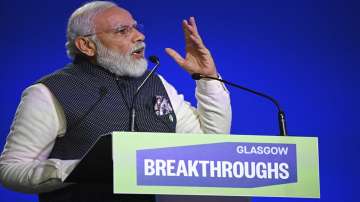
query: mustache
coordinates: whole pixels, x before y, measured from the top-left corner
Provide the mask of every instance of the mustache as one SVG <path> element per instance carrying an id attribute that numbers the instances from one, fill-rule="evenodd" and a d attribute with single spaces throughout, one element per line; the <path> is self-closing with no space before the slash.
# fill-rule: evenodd
<path id="1" fill-rule="evenodd" d="M 134 45 L 135 46 L 131 48 L 130 53 L 131 54 L 142 49 L 145 49 L 146 47 L 146 46 L 145 42 L 138 42 Z"/>

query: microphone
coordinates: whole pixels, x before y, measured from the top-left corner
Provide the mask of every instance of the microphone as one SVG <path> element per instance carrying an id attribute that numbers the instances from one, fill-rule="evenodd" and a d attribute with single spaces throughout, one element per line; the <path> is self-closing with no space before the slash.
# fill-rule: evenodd
<path id="1" fill-rule="evenodd" d="M 213 77 L 202 75 L 198 73 L 194 73 L 193 75 L 192 73 L 192 79 L 196 80 L 205 79 L 209 79 L 216 80 L 234 87 L 239 88 L 241 89 L 257 95 L 265 98 L 269 100 L 277 107 L 278 111 L 278 119 L 280 134 L 280 136 L 287 136 L 287 131 L 285 118 L 285 114 L 283 110 L 281 108 L 277 100 L 276 100 L 272 97 L 260 92 L 244 87 L 228 81 L 221 79 Z"/>
<path id="2" fill-rule="evenodd" d="M 149 58 L 148 58 L 151 62 L 155 64 L 159 64 L 159 58 L 158 57 L 153 55 L 154 56 L 149 56 Z"/>
<path id="3" fill-rule="evenodd" d="M 138 95 L 141 89 L 148 80 L 154 73 L 160 65 L 159 59 L 158 57 L 153 55 L 148 58 L 151 62 L 155 64 L 155 65 L 150 72 L 139 86 L 136 91 L 133 97 L 131 107 L 130 130 L 131 132 L 135 132 L 135 122 L 136 114 L 135 103 Z"/>

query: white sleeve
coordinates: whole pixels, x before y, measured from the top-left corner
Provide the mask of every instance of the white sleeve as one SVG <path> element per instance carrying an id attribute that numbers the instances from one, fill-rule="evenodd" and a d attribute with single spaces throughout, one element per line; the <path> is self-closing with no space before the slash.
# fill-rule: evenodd
<path id="1" fill-rule="evenodd" d="M 63 181 L 76 165 L 79 160 L 71 160 L 47 159 L 54 145 L 56 137 L 63 135 L 66 129 L 65 117 L 62 109 L 55 98 L 46 86 L 42 84 L 36 84 L 26 89 L 22 95 L 21 101 L 18 107 L 3 151 L 0 157 L 0 181 L 4 186 L 17 191 L 29 193 L 37 193 L 49 191 L 66 186 Z"/>
<path id="2" fill-rule="evenodd" d="M 181 133 L 203 133 L 226 134 L 230 133 L 231 121 L 232 116 L 229 93 L 223 84 L 217 81 L 211 80 L 202 80 L 196 81 L 196 90 L 197 108 L 192 107 L 190 103 L 185 101 L 183 95 L 179 94 L 174 87 L 167 82 L 164 78 L 160 76 L 163 83 L 168 94 L 176 115 L 177 121 L 176 132 Z"/>

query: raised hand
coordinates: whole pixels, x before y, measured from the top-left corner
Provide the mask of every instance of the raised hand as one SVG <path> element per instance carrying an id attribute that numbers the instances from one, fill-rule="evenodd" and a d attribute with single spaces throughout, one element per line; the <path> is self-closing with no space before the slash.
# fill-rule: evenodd
<path id="1" fill-rule="evenodd" d="M 165 50 L 175 61 L 178 64 L 188 72 L 191 74 L 195 73 L 199 73 L 208 76 L 217 77 L 217 71 L 213 59 L 209 50 L 205 46 L 199 34 L 194 17 L 190 17 L 190 20 L 183 20 L 182 24 L 185 37 L 186 55 L 184 59 L 178 52 L 171 48 L 166 48 Z"/>

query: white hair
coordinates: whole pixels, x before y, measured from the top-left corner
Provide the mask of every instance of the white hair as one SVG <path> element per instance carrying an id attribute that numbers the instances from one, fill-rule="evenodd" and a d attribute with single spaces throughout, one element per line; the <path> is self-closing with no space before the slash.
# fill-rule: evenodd
<path id="1" fill-rule="evenodd" d="M 82 6 L 73 12 L 68 21 L 67 30 L 67 40 L 66 44 L 67 54 L 70 59 L 74 59 L 76 55 L 81 53 L 75 45 L 75 40 L 78 36 L 82 36 L 84 35 L 93 33 L 95 31 L 95 27 L 93 22 L 93 18 L 99 13 L 109 8 L 118 6 L 115 3 L 107 1 L 94 1 L 87 3 Z"/>
<path id="2" fill-rule="evenodd" d="M 145 53 L 145 43 L 141 41 L 136 43 L 134 47 L 125 54 L 120 54 L 110 49 L 106 48 L 96 36 L 95 36 L 93 40 L 97 48 L 97 52 L 96 56 L 97 64 L 118 76 L 137 77 L 142 76 L 145 72 L 147 68 L 147 61 L 143 58 L 135 60 L 131 58 L 132 52 L 138 49 L 143 48 Z"/>

